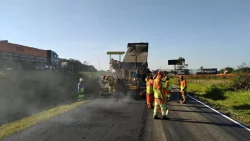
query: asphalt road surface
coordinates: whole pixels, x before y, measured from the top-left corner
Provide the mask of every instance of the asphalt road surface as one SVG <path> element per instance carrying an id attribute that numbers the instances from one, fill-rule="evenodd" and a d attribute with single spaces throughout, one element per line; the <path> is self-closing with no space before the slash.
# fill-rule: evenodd
<path id="1" fill-rule="evenodd" d="M 191 99 L 189 99 L 188 103 L 183 105 L 177 102 L 178 100 L 177 93 L 172 93 L 174 100 L 168 103 L 170 120 L 156 120 L 152 119 L 153 113 L 153 109 L 146 109 L 145 101 L 133 96 L 117 94 L 116 96 L 99 96 L 98 98 L 91 101 L 63 114 L 29 128 L 16 134 L 3 139 L 3 141 L 82 141 L 86 140 L 93 141 L 131 141 L 133 140 L 138 141 L 142 140 L 149 141 L 189 141 L 225 141 L 250 141 L 250 132 L 244 129 L 206 107 Z"/>

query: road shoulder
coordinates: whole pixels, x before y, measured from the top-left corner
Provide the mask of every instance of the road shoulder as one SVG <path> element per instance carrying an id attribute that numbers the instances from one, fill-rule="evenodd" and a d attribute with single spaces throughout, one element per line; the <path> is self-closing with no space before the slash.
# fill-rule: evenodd
<path id="1" fill-rule="evenodd" d="M 15 133 L 19 132 L 37 124 L 44 121 L 49 119 L 55 116 L 57 116 L 64 113 L 81 105 L 89 101 L 80 101 L 82 102 L 77 102 L 70 104 L 60 106 L 44 111 L 33 115 L 29 117 L 24 118 L 20 120 L 18 120 L 14 122 L 8 123 L 1 126 L 0 127 L 0 139 L 2 139 L 11 135 Z"/>

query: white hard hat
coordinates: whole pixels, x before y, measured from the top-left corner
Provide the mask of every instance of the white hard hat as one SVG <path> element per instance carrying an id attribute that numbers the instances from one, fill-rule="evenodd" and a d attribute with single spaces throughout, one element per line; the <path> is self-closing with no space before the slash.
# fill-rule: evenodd
<path id="1" fill-rule="evenodd" d="M 80 78 L 79 81 L 83 81 L 83 78 Z"/>

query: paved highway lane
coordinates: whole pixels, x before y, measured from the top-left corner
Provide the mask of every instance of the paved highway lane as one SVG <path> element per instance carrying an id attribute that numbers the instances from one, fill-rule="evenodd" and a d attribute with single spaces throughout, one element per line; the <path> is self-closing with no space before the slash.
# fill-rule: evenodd
<path id="1" fill-rule="evenodd" d="M 175 99 L 169 103 L 169 112 L 170 120 L 152 120 L 153 109 L 146 109 L 145 101 L 140 100 L 133 97 L 123 95 L 112 97 L 99 97 L 79 107 L 59 116 L 53 118 L 47 121 L 38 124 L 21 132 L 4 139 L 4 141 L 54 141 L 58 140 L 63 141 L 69 141 L 67 140 L 78 141 L 86 140 L 93 141 L 131 141 L 133 140 L 138 141 L 142 140 L 149 141 L 155 140 L 160 141 L 168 140 L 169 141 L 183 140 L 200 141 L 210 141 L 214 140 L 219 141 L 223 140 L 228 141 L 250 141 L 250 132 L 244 129 L 218 114 L 214 112 L 210 109 L 191 99 L 187 99 L 189 100 L 188 104 L 183 105 L 178 103 L 176 98 L 176 93 L 172 93 Z"/>
<path id="2" fill-rule="evenodd" d="M 144 118 L 146 114 L 147 110 L 144 104 L 144 101 L 137 100 L 128 96 L 116 96 L 111 98 L 106 96 L 107 97 L 99 97 L 68 112 L 41 123 L 33 127 L 27 129 L 17 134 L 4 139 L 4 141 L 70 141 L 80 141 L 84 140 L 95 141 L 117 141 L 140 140 L 142 137 L 144 125 Z"/>
<path id="3" fill-rule="evenodd" d="M 152 139 L 156 138 L 162 141 L 166 140 L 169 141 L 181 141 L 185 140 L 190 141 L 223 141 L 250 141 L 250 132 L 229 120 L 223 117 L 217 113 L 205 106 L 190 98 L 188 98 L 188 104 L 182 104 L 178 103 L 177 97 L 178 93 L 173 91 L 172 96 L 174 97 L 173 101 L 168 103 L 170 121 L 156 120 L 152 120 L 152 114 L 153 114 L 152 110 L 148 112 L 148 117 L 146 120 L 144 135 L 144 140 L 147 141 L 154 140 Z"/>

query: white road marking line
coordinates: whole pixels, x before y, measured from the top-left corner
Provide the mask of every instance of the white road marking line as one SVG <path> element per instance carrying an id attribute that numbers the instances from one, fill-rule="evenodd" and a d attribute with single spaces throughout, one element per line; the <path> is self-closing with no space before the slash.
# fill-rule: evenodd
<path id="1" fill-rule="evenodd" d="M 216 110 L 211 107 L 196 99 L 189 95 L 186 95 L 189 97 L 193 99 L 207 107 L 217 113 L 231 121 L 245 129 L 249 131 L 250 131 L 250 129 L 244 125 L 234 120 L 227 116 Z"/>
<path id="2" fill-rule="evenodd" d="M 250 129 L 244 125 L 240 123 L 235 120 L 234 120 L 227 116 L 216 110 L 202 102 L 187 94 L 187 96 L 198 102 L 208 108 L 222 116 L 231 121 L 243 128 L 250 132 Z M 178 88 L 174 87 L 172 88 L 174 88 L 178 90 L 180 90 Z"/>

